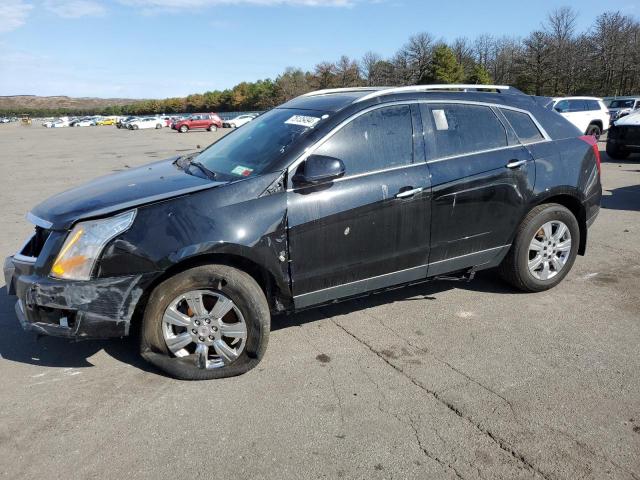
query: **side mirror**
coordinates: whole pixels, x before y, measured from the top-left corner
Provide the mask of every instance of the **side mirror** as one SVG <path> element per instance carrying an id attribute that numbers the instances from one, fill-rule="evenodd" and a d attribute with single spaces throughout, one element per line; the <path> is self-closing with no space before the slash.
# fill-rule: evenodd
<path id="1" fill-rule="evenodd" d="M 311 155 L 302 163 L 301 163 L 292 179 L 293 183 L 299 185 L 314 185 L 338 178 L 342 177 L 345 172 L 345 166 L 342 160 L 332 157 L 320 155 Z"/>

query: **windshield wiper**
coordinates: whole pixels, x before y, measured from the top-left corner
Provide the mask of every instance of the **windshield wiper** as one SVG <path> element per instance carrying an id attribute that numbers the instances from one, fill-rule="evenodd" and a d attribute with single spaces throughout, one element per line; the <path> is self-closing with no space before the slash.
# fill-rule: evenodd
<path id="1" fill-rule="evenodd" d="M 204 173 L 208 179 L 213 180 L 216 178 L 216 173 L 207 168 L 205 165 L 198 161 L 192 161 L 187 165 L 192 166 L 194 166 L 201 170 Z"/>

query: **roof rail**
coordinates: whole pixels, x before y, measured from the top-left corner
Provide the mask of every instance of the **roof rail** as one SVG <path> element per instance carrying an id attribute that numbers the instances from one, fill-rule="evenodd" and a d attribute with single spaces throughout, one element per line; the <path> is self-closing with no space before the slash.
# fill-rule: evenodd
<path id="1" fill-rule="evenodd" d="M 524 93 L 513 87 L 502 85 L 468 84 L 436 84 L 432 85 L 421 85 L 397 87 L 393 87 L 374 91 L 355 100 L 353 104 L 374 98 L 385 95 L 408 92 L 423 92 L 439 90 L 445 91 L 454 90 L 461 90 L 465 92 L 470 91 L 482 91 L 487 90 L 496 91 L 497 93 L 518 94 L 524 95 Z"/>
<path id="2" fill-rule="evenodd" d="M 325 95 L 330 94 L 351 92 L 368 91 L 376 92 L 388 87 L 346 87 L 344 88 L 337 88 L 325 89 L 313 91 L 300 95 L 300 97 L 307 97 Z"/>

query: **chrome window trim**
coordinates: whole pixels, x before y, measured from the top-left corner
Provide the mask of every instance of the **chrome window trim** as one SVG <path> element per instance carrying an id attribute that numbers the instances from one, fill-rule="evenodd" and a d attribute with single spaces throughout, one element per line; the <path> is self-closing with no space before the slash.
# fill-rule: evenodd
<path id="1" fill-rule="evenodd" d="M 335 179 L 334 182 L 338 182 L 346 180 L 398 169 L 412 167 L 450 159 L 495 151 L 510 149 L 516 147 L 523 146 L 552 141 L 552 139 L 538 121 L 529 111 L 503 104 L 465 100 L 414 100 L 401 100 L 373 105 L 366 108 L 355 113 L 336 126 L 310 147 L 287 167 L 287 177 L 290 179 L 296 168 L 326 142 L 345 126 L 357 118 L 373 110 L 390 106 L 420 104 L 437 104 L 448 103 L 474 105 L 483 106 L 491 108 L 500 108 L 507 109 L 526 114 L 530 117 L 545 139 L 533 142 L 522 143 L 521 141 L 518 145 L 509 145 L 492 149 L 470 152 L 453 156 L 441 157 L 422 162 L 392 167 Z M 294 188 L 287 188 L 286 192 L 291 192 L 295 190 Z"/>
<path id="2" fill-rule="evenodd" d="M 31 223 L 35 225 L 45 229 L 49 229 L 53 226 L 52 222 L 42 219 L 41 218 L 36 216 L 30 212 L 29 211 L 26 215 L 26 219 Z"/>

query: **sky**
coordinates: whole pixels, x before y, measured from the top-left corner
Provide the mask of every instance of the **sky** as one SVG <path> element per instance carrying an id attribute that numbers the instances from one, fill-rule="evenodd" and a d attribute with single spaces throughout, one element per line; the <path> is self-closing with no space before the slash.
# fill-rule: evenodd
<path id="1" fill-rule="evenodd" d="M 523 36 L 540 27 L 547 13 L 561 6 L 570 6 L 579 12 L 577 29 L 586 30 L 598 14 L 613 9 L 638 17 L 640 13 L 640 0 L 525 1 L 509 0 L 451 0 L 438 2 L 430 0 L 22 0 L 0 0 L 0 95 L 58 95 L 99 97 L 162 98 L 227 88 L 241 82 L 275 77 L 289 66 L 311 69 L 321 61 L 334 61 L 344 54 L 358 59 L 368 50 L 390 57 L 413 34 L 425 31 L 447 41 L 463 35 L 471 39 L 480 34 Z"/>

